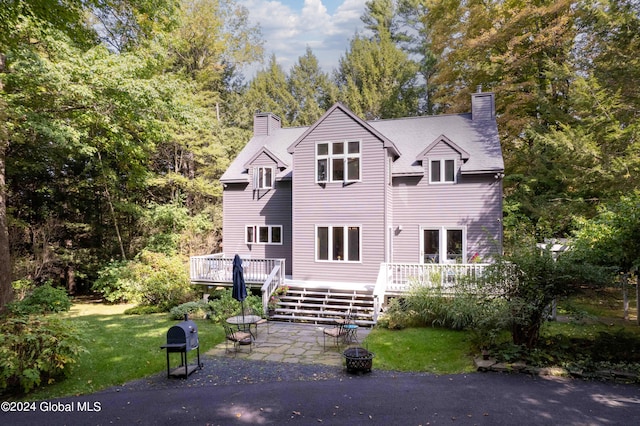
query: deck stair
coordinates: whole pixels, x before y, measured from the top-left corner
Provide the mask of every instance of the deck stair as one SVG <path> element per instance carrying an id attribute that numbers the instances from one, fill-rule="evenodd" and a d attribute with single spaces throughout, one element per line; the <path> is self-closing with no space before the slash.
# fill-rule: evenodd
<path id="1" fill-rule="evenodd" d="M 355 315 L 355 322 L 360 326 L 370 327 L 375 324 L 373 319 L 374 301 L 372 291 L 365 288 L 359 289 L 312 288 L 301 286 L 290 286 L 287 294 L 280 297 L 281 301 L 272 319 L 281 321 L 300 322 L 319 324 L 334 324 L 337 319 L 344 319 L 350 311 Z"/>

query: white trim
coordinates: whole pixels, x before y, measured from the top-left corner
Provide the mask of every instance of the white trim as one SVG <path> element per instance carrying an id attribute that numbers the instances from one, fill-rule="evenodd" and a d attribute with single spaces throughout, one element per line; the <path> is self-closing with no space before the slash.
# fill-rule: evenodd
<path id="1" fill-rule="evenodd" d="M 257 245 L 283 245 L 283 225 L 245 225 L 245 229 L 244 238 L 245 244 L 250 245 L 256 244 Z M 260 232 L 260 228 L 268 228 L 267 242 L 259 241 Z M 273 242 L 273 228 L 279 228 L 280 232 L 280 242 Z M 248 230 L 251 228 L 253 231 L 253 237 L 255 241 L 249 241 L 248 236 Z"/>
<path id="2" fill-rule="evenodd" d="M 359 224 L 337 225 L 318 224 L 314 226 L 314 256 L 316 262 L 327 263 L 351 263 L 358 264 L 363 262 L 363 248 L 362 244 L 363 236 L 363 227 Z M 359 237 L 358 246 L 358 260 L 334 260 L 332 254 L 331 248 L 333 245 L 333 228 L 343 228 L 343 240 L 345 244 L 343 248 L 344 253 L 348 256 L 348 248 L 349 243 L 348 232 L 349 228 L 358 228 L 358 239 Z M 328 259 L 319 259 L 318 252 L 319 252 L 318 239 L 318 228 L 328 228 L 327 245 L 328 255 Z"/>
<path id="3" fill-rule="evenodd" d="M 335 140 L 333 141 L 326 141 L 316 142 L 314 154 L 314 165 L 315 183 L 319 184 L 334 183 L 353 183 L 362 181 L 362 140 Z M 348 179 L 348 164 L 350 159 L 358 159 L 358 179 Z M 333 179 L 333 160 L 339 160 L 340 158 L 343 162 L 343 179 Z M 320 180 L 318 173 L 319 172 L 318 165 L 319 160 L 326 160 L 325 180 Z M 339 143 L 343 143 L 343 152 L 340 154 L 333 154 L 333 145 Z M 348 149 L 350 143 L 358 143 L 358 153 L 349 153 Z M 327 144 L 327 154 L 318 155 L 318 147 L 323 144 Z"/>
<path id="4" fill-rule="evenodd" d="M 447 252 L 447 231 L 458 230 L 462 231 L 462 254 L 461 263 L 467 263 L 468 254 L 467 251 L 467 226 L 452 225 L 454 226 L 419 226 L 419 244 L 420 248 L 419 255 L 419 263 L 424 265 L 424 230 L 435 230 L 439 232 L 438 264 L 442 264 L 455 263 L 455 262 L 448 260 L 447 256 L 443 257 L 439 254 Z"/>
<path id="5" fill-rule="evenodd" d="M 453 158 L 427 158 L 428 164 L 428 172 L 429 184 L 440 185 L 449 185 L 457 183 L 458 167 L 458 161 Z M 440 181 L 432 181 L 432 162 L 440 162 Z M 453 180 L 451 181 L 446 180 L 446 161 L 453 161 Z"/>
<path id="6" fill-rule="evenodd" d="M 254 166 L 253 169 L 253 190 L 273 189 L 275 185 L 275 168 L 267 166 Z M 267 180 L 267 170 L 271 171 L 270 172 L 270 176 L 269 185 L 264 185 Z"/>

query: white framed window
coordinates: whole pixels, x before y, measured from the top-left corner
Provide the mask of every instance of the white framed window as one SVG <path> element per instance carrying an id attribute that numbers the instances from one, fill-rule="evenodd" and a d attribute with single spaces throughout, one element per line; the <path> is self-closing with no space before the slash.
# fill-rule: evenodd
<path id="1" fill-rule="evenodd" d="M 360 164 L 361 162 L 361 145 L 359 141 L 341 141 L 337 142 L 325 142 L 317 143 L 316 148 L 316 183 L 337 182 L 355 182 L 361 180 Z"/>
<path id="2" fill-rule="evenodd" d="M 455 160 L 451 159 L 434 159 L 429 161 L 430 168 L 429 175 L 429 183 L 455 183 L 456 177 Z"/>
<path id="3" fill-rule="evenodd" d="M 467 258 L 466 249 L 466 229 L 463 227 L 426 227 L 421 229 L 421 259 L 422 263 L 465 263 Z"/>
<path id="4" fill-rule="evenodd" d="M 316 261 L 343 262 L 361 262 L 362 233 L 360 226 L 316 226 Z"/>
<path id="5" fill-rule="evenodd" d="M 274 185 L 274 168 L 270 167 L 253 167 L 253 189 L 273 189 Z"/>
<path id="6" fill-rule="evenodd" d="M 245 232 L 245 240 L 246 244 L 275 244 L 279 245 L 283 244 L 282 225 L 247 225 Z"/>

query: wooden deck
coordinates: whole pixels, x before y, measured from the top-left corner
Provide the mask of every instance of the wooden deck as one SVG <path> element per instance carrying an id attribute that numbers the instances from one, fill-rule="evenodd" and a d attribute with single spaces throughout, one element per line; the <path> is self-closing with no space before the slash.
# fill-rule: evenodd
<path id="1" fill-rule="evenodd" d="M 195 256 L 190 258 L 190 279 L 192 284 L 197 284 L 231 286 L 233 282 L 233 258 L 224 256 L 223 254 L 214 254 L 216 255 Z M 280 266 L 281 271 L 285 270 L 285 259 L 262 259 L 242 258 L 243 264 L 244 278 L 247 285 L 253 287 L 257 286 L 261 287 L 265 282 L 276 266 Z"/>
<path id="2" fill-rule="evenodd" d="M 248 287 L 261 290 L 264 306 L 266 306 L 270 296 L 280 286 L 286 285 L 300 290 L 309 294 L 296 300 L 295 314 L 300 315 L 307 304 L 317 302 L 310 299 L 310 292 L 322 291 L 327 304 L 330 297 L 326 295 L 333 290 L 353 291 L 354 293 L 369 294 L 373 301 L 372 320 L 374 324 L 388 296 L 399 296 L 407 293 L 413 284 L 440 288 L 453 294 L 457 285 L 463 283 L 473 283 L 482 278 L 488 264 L 411 264 L 381 263 L 377 281 L 373 283 L 302 282 L 285 279 L 285 259 L 263 259 L 243 258 L 243 264 L 245 281 Z M 231 287 L 233 282 L 233 258 L 224 256 L 224 254 L 191 257 L 190 276 L 192 284 L 212 286 L 222 286 Z M 292 314 L 283 306 L 281 310 L 283 314 Z M 353 301 L 349 304 L 353 306 Z"/>

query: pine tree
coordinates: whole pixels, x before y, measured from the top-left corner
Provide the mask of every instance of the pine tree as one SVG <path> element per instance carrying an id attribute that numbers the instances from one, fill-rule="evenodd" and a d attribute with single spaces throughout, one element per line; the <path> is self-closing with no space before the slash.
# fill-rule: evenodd
<path id="1" fill-rule="evenodd" d="M 337 89 L 330 79 L 329 76 L 320 69 L 317 59 L 310 48 L 307 47 L 305 55 L 301 56 L 298 61 L 292 68 L 289 74 L 288 81 L 289 91 L 297 103 L 297 107 L 290 112 L 289 120 L 292 125 L 308 126 L 312 124 L 335 102 Z"/>

